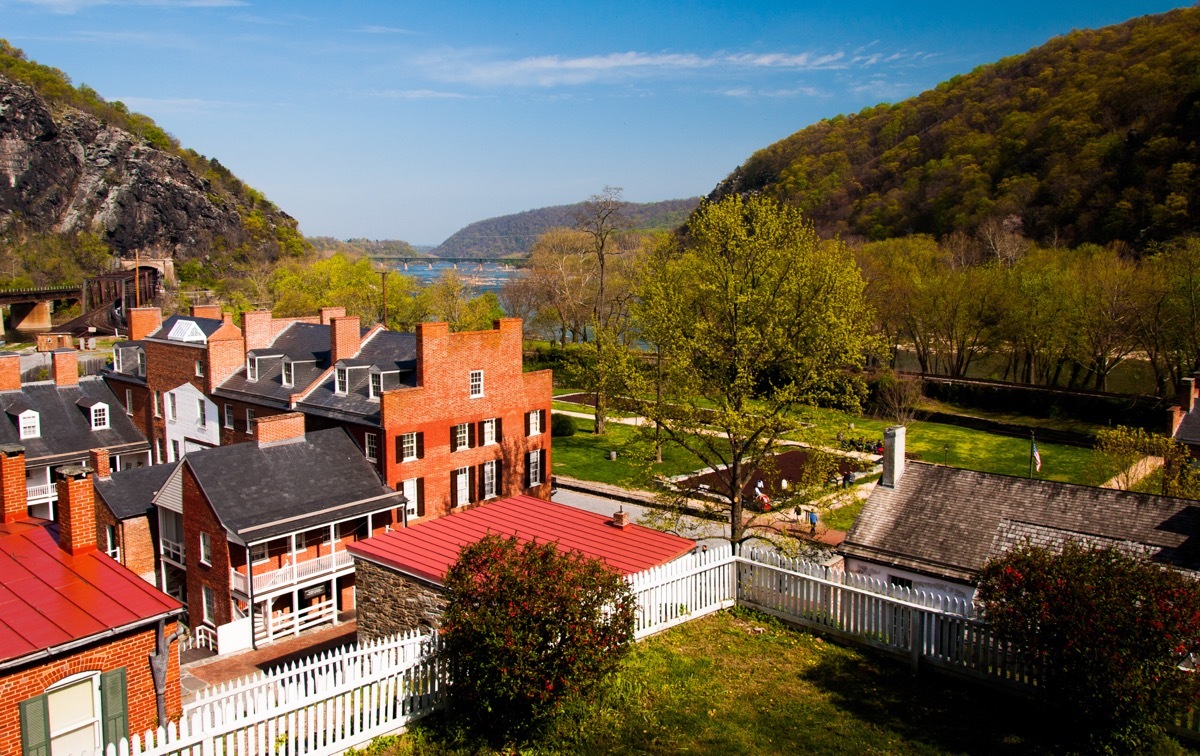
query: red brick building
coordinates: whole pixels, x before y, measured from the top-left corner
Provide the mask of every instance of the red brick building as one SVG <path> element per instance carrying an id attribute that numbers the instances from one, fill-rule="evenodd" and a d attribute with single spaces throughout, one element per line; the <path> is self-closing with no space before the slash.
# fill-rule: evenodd
<path id="1" fill-rule="evenodd" d="M 157 462 L 175 461 L 186 452 L 254 439 L 258 419 L 287 412 L 303 412 L 308 430 L 344 427 L 387 484 L 408 497 L 410 519 L 442 515 L 458 507 L 513 494 L 549 495 L 550 448 L 548 423 L 552 390 L 550 371 L 522 372 L 522 325 L 519 319 L 498 320 L 492 330 L 450 333 L 445 323 L 419 323 L 415 334 L 390 332 L 378 326 L 362 330 L 358 318 L 348 318 L 340 308 L 327 308 L 313 318 L 277 319 L 267 311 L 245 312 L 242 329 L 213 308 L 193 308 L 192 314 L 161 321 L 157 309 L 131 310 L 131 341 L 116 345 L 113 369 L 104 376 L 154 446 Z"/>
<path id="2" fill-rule="evenodd" d="M 23 467 L 21 446 L 6 445 L 0 450 L 4 464 L 0 469 L 6 494 L 0 530 L 0 571 L 5 575 L 0 592 L 0 754 L 87 752 L 157 726 L 165 718 L 177 717 L 181 711 L 178 652 L 167 644 L 183 607 L 98 550 L 90 468 L 70 465 L 57 469 L 58 523 L 30 517 L 20 497 L 25 485 L 11 486 L 12 473 Z M 158 681 L 152 668 L 151 657 L 161 664 Z"/>

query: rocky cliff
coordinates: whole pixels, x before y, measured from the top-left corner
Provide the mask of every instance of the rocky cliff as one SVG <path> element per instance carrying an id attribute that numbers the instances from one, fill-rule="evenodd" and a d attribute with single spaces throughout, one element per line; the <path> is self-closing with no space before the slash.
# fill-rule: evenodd
<path id="1" fill-rule="evenodd" d="M 231 249 L 250 241 L 244 220 L 247 213 L 264 211 L 268 225 L 295 228 L 295 222 L 248 189 L 238 196 L 193 170 L 180 154 L 152 146 L 149 141 L 73 107 L 47 101 L 29 87 L 0 74 L 0 234 L 18 227 L 34 232 L 97 232 L 118 254 L 131 257 L 136 249 L 144 255 L 171 256 L 182 259 L 204 255 L 214 249 Z M 211 163 L 192 152 L 193 162 L 206 167 Z M 214 160 L 211 164 L 228 175 Z"/>

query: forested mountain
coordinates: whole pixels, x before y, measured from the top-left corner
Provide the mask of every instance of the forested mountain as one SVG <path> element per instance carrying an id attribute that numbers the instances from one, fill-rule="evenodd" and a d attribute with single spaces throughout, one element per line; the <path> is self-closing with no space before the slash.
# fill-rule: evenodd
<path id="1" fill-rule="evenodd" d="M 327 255 L 339 252 L 360 256 L 407 257 L 428 256 L 419 252 L 407 242 L 402 240 L 374 240 L 363 238 L 355 238 L 344 240 L 340 240 L 333 237 L 306 237 L 317 252 Z"/>
<path id="2" fill-rule="evenodd" d="M 121 102 L 108 102 L 87 85 L 73 86 L 65 72 L 27 60 L 23 52 L 0 39 L 0 221 L 0 239 L 17 264 L 57 246 L 65 249 L 98 244 L 121 256 L 164 254 L 183 260 L 204 257 L 212 269 L 224 273 L 241 266 L 269 263 L 302 254 L 306 248 L 294 221 L 258 192 L 242 183 L 219 162 L 182 147 L 148 117 L 130 112 Z"/>
<path id="3" fill-rule="evenodd" d="M 1200 220 L 1200 8 L 1192 7 L 1096 30 L 1075 31 L 1024 54 L 978 68 L 911 99 L 821 121 L 756 153 L 714 189 L 712 197 L 761 190 L 802 208 L 822 231 L 877 240 L 914 233 L 986 232 L 989 226 L 1020 233 L 1044 243 L 1126 242 L 1136 246 L 1198 230 Z"/>
<path id="4" fill-rule="evenodd" d="M 574 213 L 580 205 L 560 205 L 492 218 L 470 224 L 454 234 L 433 251 L 434 255 L 442 257 L 490 257 L 519 256 L 528 253 L 539 236 L 550 229 L 558 227 L 571 227 L 575 225 Z M 650 203 L 624 203 L 625 227 L 631 230 L 665 230 L 680 227 L 699 203 L 699 197 Z"/>

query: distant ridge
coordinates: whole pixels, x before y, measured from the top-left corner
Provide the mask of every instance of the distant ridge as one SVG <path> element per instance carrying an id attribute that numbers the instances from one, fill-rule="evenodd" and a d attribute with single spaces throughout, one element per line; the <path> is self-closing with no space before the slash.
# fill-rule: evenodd
<path id="1" fill-rule="evenodd" d="M 538 237 L 548 230 L 557 227 L 570 227 L 575 223 L 572 214 L 578 204 L 547 207 L 478 221 L 461 229 L 432 251 L 435 256 L 469 258 L 521 256 L 527 254 Z M 626 215 L 630 230 L 669 230 L 681 226 L 699 203 L 701 198 L 692 198 L 649 203 L 626 203 Z"/>
<path id="2" fill-rule="evenodd" d="M 824 233 L 878 240 L 915 233 L 973 233 L 986 223 L 1016 224 L 1024 234 L 1044 243 L 1064 244 L 1124 242 L 1137 246 L 1200 230 L 1200 7 L 1190 7 L 1095 30 L 1074 31 L 1027 52 L 952 78 L 917 97 L 818 122 L 755 153 L 712 191 L 713 200 L 732 193 L 764 192 L 803 209 Z"/>

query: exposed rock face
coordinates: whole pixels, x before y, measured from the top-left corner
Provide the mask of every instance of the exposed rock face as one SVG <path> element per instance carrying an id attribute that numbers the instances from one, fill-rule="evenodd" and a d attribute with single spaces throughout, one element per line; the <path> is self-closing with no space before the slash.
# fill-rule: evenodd
<path id="1" fill-rule="evenodd" d="M 214 198 L 209 182 L 198 176 L 176 155 L 153 148 L 133 134 L 107 125 L 87 113 L 69 108 L 56 115 L 33 90 L 0 76 L 0 232 L 9 228 L 18 220 L 30 230 L 48 232 L 98 232 L 118 253 L 132 255 L 133 251 L 184 259 L 207 253 L 218 241 L 233 247 L 243 242 L 246 234 L 234 203 Z"/>

